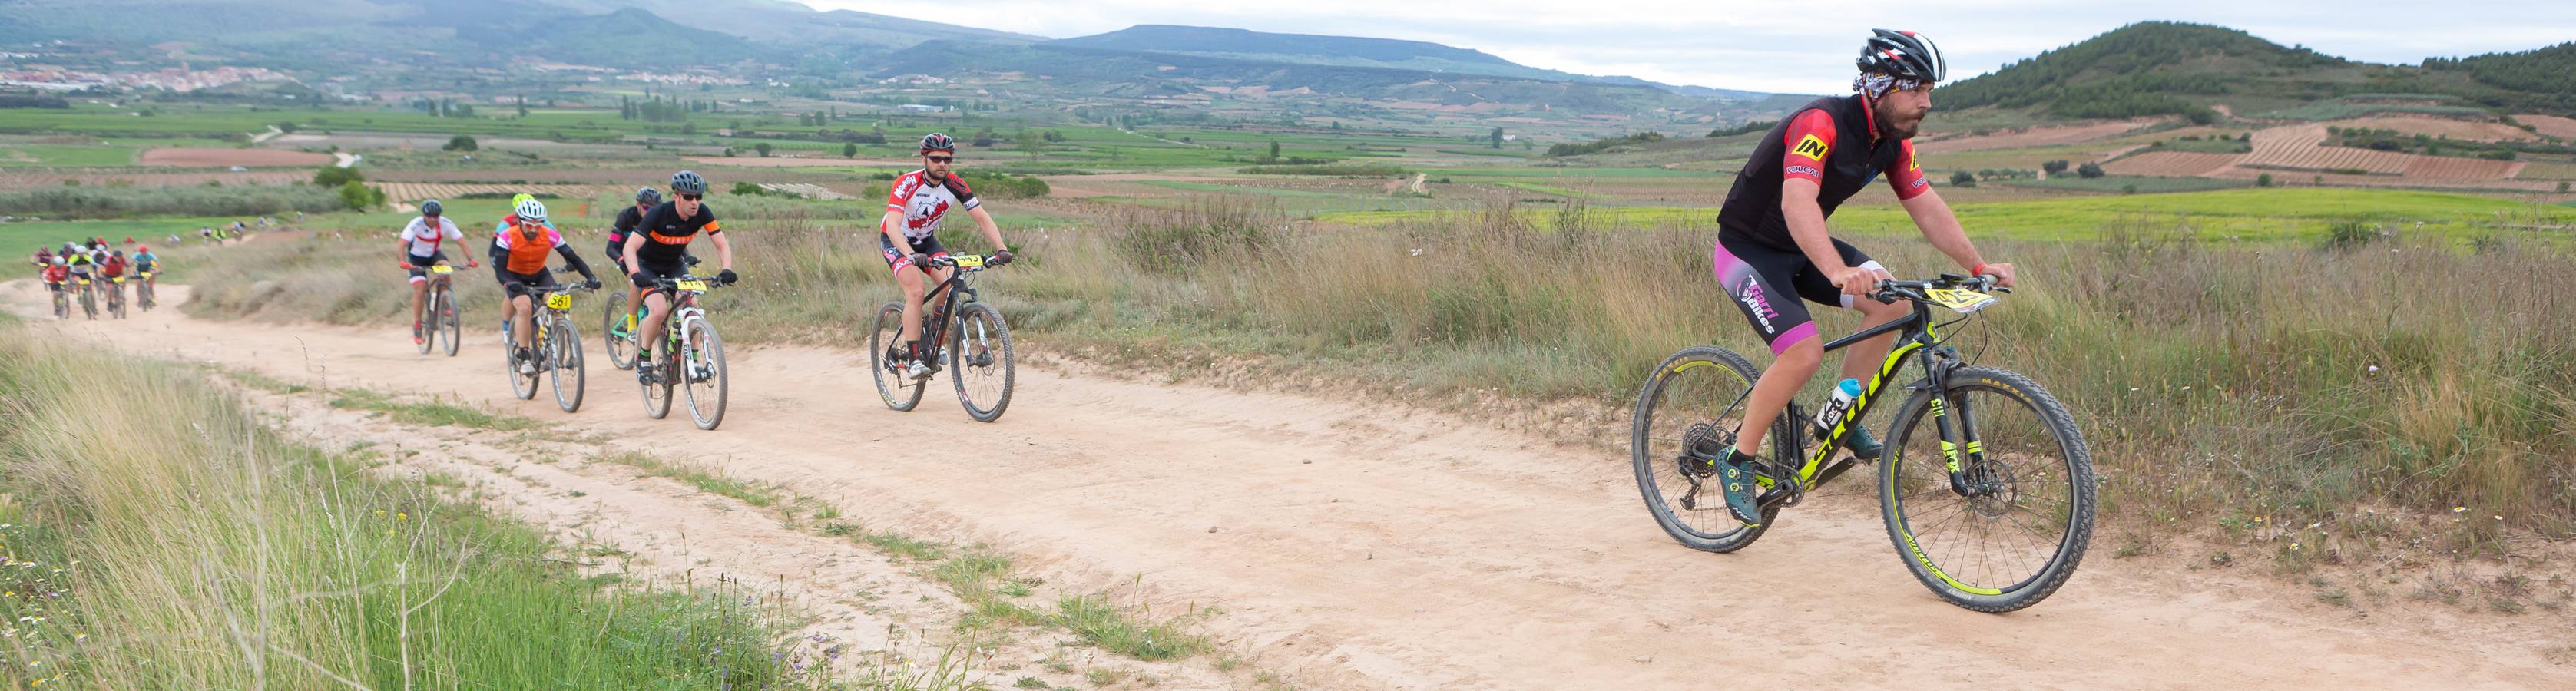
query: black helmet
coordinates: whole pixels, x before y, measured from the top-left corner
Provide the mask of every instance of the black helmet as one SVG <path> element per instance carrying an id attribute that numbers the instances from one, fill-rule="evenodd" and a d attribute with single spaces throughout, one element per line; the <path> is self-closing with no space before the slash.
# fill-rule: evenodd
<path id="1" fill-rule="evenodd" d="M 657 204 L 661 202 L 661 195 L 658 189 L 647 186 L 640 188 L 635 195 L 635 201 L 640 204 Z M 678 184 L 675 177 L 675 185 Z"/>
<path id="2" fill-rule="evenodd" d="M 952 152 L 956 151 L 955 141 L 950 137 L 941 133 L 933 133 L 923 137 L 920 143 L 919 152 L 924 153 L 935 151 L 945 151 Z"/>
<path id="3" fill-rule="evenodd" d="M 424 201 L 419 208 L 421 213 L 426 216 L 438 216 L 442 214 L 443 207 L 439 201 L 433 199 Z"/>
<path id="4" fill-rule="evenodd" d="M 671 187 L 674 192 L 685 194 L 704 194 L 706 190 L 706 181 L 694 172 L 685 170 L 677 173 L 672 178 Z"/>
<path id="5" fill-rule="evenodd" d="M 1946 61 L 1939 49 L 1929 38 L 1917 33 L 1874 28 L 1872 37 L 1868 40 L 1856 61 L 1857 67 L 1864 73 L 1882 74 L 1902 79 L 1912 79 L 1930 83 L 1940 82 L 1946 78 Z"/>

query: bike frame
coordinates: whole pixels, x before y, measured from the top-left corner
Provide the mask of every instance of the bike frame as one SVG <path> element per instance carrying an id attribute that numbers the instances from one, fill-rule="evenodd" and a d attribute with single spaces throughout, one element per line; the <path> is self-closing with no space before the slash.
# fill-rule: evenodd
<path id="1" fill-rule="evenodd" d="M 1967 405 L 1945 405 L 1950 373 L 1966 364 L 1954 349 L 1940 343 L 1928 302 L 1912 299 L 1913 310 L 1907 315 L 1824 344 L 1824 351 L 1838 350 L 1883 334 L 1898 333 L 1900 338 L 1851 405 L 1810 454 L 1806 445 L 1806 427 L 1811 424 L 1792 405 L 1783 413 L 1792 415 L 1799 432 L 1790 442 L 1806 460 L 1784 479 L 1757 473 L 1756 484 L 1767 489 L 1756 499 L 1762 506 L 1791 501 L 1835 478 L 1852 465 L 1851 461 L 1827 465 L 1852 425 L 1872 409 L 1891 380 L 1910 358 L 1919 361 L 1926 374 L 1920 385 L 1934 392 L 1929 403 L 1953 490 L 1965 494 L 1970 490 L 1962 474 L 1961 448 L 1967 452 L 1970 465 L 1983 459 Z M 1949 419 L 1952 407 L 1956 407 L 1957 421 Z"/>
<path id="2" fill-rule="evenodd" d="M 959 267 L 951 263 L 948 268 L 952 269 L 951 275 L 925 295 L 923 303 L 925 309 L 936 307 L 930 315 L 924 315 L 922 327 L 928 348 L 935 356 L 938 348 L 945 346 L 945 338 L 949 319 L 953 318 L 959 305 L 976 301 L 980 297 L 966 278 L 973 272 L 966 267 Z M 934 297 L 938 298 L 939 302 L 934 303 Z"/>
<path id="3" fill-rule="evenodd" d="M 681 331 L 689 317 L 704 317 L 705 311 L 698 303 L 703 290 L 682 290 L 677 285 L 685 280 L 708 283 L 710 288 L 717 284 L 690 274 L 678 278 L 662 280 L 657 289 L 669 295 L 670 307 L 664 323 L 667 347 L 662 350 L 667 363 L 684 362 L 695 354 L 694 347 Z M 639 344 L 639 367 L 642 358 L 650 353 L 641 349 Z M 639 310 L 650 309 L 639 300 Z"/>

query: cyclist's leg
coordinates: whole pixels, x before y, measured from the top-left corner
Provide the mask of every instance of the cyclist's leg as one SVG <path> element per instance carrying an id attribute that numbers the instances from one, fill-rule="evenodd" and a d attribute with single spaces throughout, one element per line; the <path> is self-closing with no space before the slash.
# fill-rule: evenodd
<path id="1" fill-rule="evenodd" d="M 423 320 L 423 307 L 428 286 L 427 269 L 428 263 L 436 261 L 435 256 L 429 257 L 410 255 L 406 260 L 414 266 L 408 272 L 408 281 L 412 291 L 411 312 L 414 316 L 416 330 Z"/>
<path id="2" fill-rule="evenodd" d="M 918 342 L 923 320 L 922 310 L 928 282 L 927 276 L 919 269 L 910 265 L 907 260 L 906 251 L 897 248 L 890 239 L 881 237 L 881 249 L 897 282 L 904 292 L 905 305 L 900 340 L 907 345 L 907 353 L 911 350 L 909 345 Z"/>
<path id="3" fill-rule="evenodd" d="M 625 291 L 625 308 L 623 314 L 628 316 L 621 320 L 621 325 L 626 327 L 631 334 L 639 324 L 633 323 L 635 314 L 642 304 L 643 290 L 631 288 Z M 626 265 L 623 255 L 623 243 L 609 242 L 605 250 L 606 254 L 619 270 L 620 276 L 631 276 L 634 270 Z"/>
<path id="4" fill-rule="evenodd" d="M 1823 304 L 1836 304 L 1862 312 L 1864 316 L 1861 330 L 1906 316 L 1911 310 L 1910 304 L 1902 302 L 1890 304 L 1844 295 L 1819 271 L 1810 265 L 1792 278 L 1793 287 L 1802 298 Z M 1892 347 L 1896 334 L 1889 333 L 1854 344 L 1844 349 L 1844 360 L 1841 370 L 1843 377 L 1869 381 Z M 1837 239 L 1831 242 L 1847 265 L 1877 271 L 1882 279 L 1889 278 L 1884 267 L 1854 246 Z"/>
<path id="5" fill-rule="evenodd" d="M 649 293 L 640 298 L 647 312 L 646 316 L 639 325 L 639 351 L 648 354 L 654 351 L 664 340 L 665 321 L 672 307 L 670 294 L 658 289 L 636 291 L 640 293 Z M 647 262 L 636 268 L 636 272 L 647 274 L 653 277 L 668 278 L 681 275 L 685 271 L 684 263 L 676 262 L 670 265 L 657 265 Z"/>
<path id="6" fill-rule="evenodd" d="M 651 359 L 651 354 L 657 350 L 664 340 L 664 323 L 671 307 L 669 296 L 665 291 L 656 288 L 643 290 L 642 302 L 646 315 L 639 324 L 638 337 L 639 341 L 638 349 L 647 359 Z"/>
<path id="7" fill-rule="evenodd" d="M 1775 353 L 1774 362 L 1757 381 L 1746 402 L 1742 427 L 1738 432 L 1736 451 L 1747 456 L 1757 456 L 1764 436 L 1800 387 L 1811 377 L 1821 362 L 1822 348 L 1810 315 L 1795 293 L 1782 290 L 1799 268 L 1809 264 L 1801 255 L 1748 242 L 1731 242 L 1721 237 L 1714 250 L 1714 270 L 1725 293 Z"/>

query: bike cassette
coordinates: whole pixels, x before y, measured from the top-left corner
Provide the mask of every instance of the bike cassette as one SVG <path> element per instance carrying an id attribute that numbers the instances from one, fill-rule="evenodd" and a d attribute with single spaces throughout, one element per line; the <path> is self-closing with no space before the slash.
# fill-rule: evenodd
<path id="1" fill-rule="evenodd" d="M 1682 453 L 1676 457 L 1677 469 L 1681 475 L 1694 481 L 1714 475 L 1717 469 L 1716 464 L 1722 461 L 1731 448 L 1734 440 L 1732 433 L 1718 429 L 1712 422 L 1698 422 L 1686 429 L 1682 441 Z"/>

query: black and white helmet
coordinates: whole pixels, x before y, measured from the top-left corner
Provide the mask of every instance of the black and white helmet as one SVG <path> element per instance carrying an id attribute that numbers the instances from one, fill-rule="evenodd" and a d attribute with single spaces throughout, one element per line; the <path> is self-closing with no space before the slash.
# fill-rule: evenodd
<path id="1" fill-rule="evenodd" d="M 651 205 L 661 203 L 661 194 L 658 189 L 647 186 L 639 188 L 635 195 L 635 201 L 640 204 Z"/>
<path id="2" fill-rule="evenodd" d="M 942 133 L 933 133 L 923 137 L 920 142 L 919 153 L 925 153 L 936 151 L 945 151 L 952 152 L 956 151 L 956 144 L 952 138 Z"/>
<path id="3" fill-rule="evenodd" d="M 1882 74 L 1901 79 L 1909 79 L 1935 84 L 1946 79 L 1946 59 L 1931 39 L 1915 32 L 1875 29 L 1856 60 L 1856 65 L 1863 73 Z"/>
<path id="4" fill-rule="evenodd" d="M 688 194 L 704 194 L 706 190 L 706 181 L 694 172 L 685 170 L 677 173 L 672 177 L 671 188 L 675 193 Z"/>
<path id="5" fill-rule="evenodd" d="M 420 212 L 425 216 L 438 216 L 442 214 L 443 210 L 442 204 L 438 200 L 432 199 L 423 202 L 419 207 Z"/>

